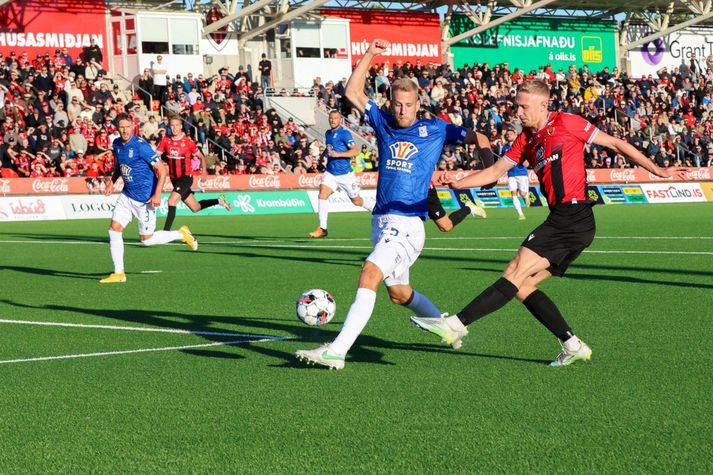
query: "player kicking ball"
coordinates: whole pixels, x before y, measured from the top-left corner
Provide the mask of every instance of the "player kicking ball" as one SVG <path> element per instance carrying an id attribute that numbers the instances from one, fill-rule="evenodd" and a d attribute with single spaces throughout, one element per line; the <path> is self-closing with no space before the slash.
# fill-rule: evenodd
<path id="1" fill-rule="evenodd" d="M 112 176 L 106 184 L 105 195 L 110 196 L 116 182 L 121 176 L 124 186 L 115 205 L 109 230 L 110 252 L 115 271 L 99 283 L 121 283 L 126 282 L 124 267 L 124 253 L 123 232 L 125 228 L 135 217 L 138 221 L 139 236 L 142 244 L 148 246 L 163 244 L 178 240 L 184 241 L 194 252 L 198 247 L 198 243 L 187 226 L 183 226 L 177 231 L 161 231 L 155 232 L 156 220 L 155 208 L 161 204 L 161 191 L 168 173 L 167 168 L 148 143 L 133 134 L 134 122 L 127 113 L 117 115 L 116 122 L 120 136 L 112 144 L 115 161 L 115 168 Z"/>
<path id="2" fill-rule="evenodd" d="M 329 112 L 329 121 L 330 129 L 326 134 L 326 152 L 328 159 L 325 172 L 320 186 L 318 198 L 318 217 L 319 223 L 316 230 L 307 235 L 311 238 L 323 238 L 328 236 L 327 226 L 328 220 L 328 198 L 338 189 L 345 191 L 353 204 L 362 207 L 372 213 L 376 201 L 370 198 L 360 197 L 360 188 L 351 164 L 351 159 L 359 154 L 350 132 L 343 126 L 341 113 L 335 109 Z"/>
<path id="3" fill-rule="evenodd" d="M 418 85 L 406 78 L 395 80 L 391 86 L 392 109 L 390 114 L 384 111 L 364 94 L 365 79 L 372 60 L 387 49 L 391 43 L 376 38 L 362 58 L 347 83 L 346 96 L 353 105 L 364 114 L 376 134 L 379 153 L 379 174 L 371 235 L 374 248 L 366 260 L 361 271 L 355 298 L 347 314 L 343 327 L 334 341 L 313 349 L 298 350 L 295 355 L 301 360 L 335 369 L 344 369 L 346 355 L 372 316 L 376 301 L 376 292 L 383 281 L 392 302 L 406 307 L 418 315 L 429 318 L 442 314 L 428 298 L 411 287 L 409 280 L 410 269 L 415 263 L 425 243 L 424 220 L 428 213 L 428 191 L 435 166 L 445 143 L 473 142 L 474 137 L 467 129 L 437 119 L 418 119 Z"/>
<path id="4" fill-rule="evenodd" d="M 591 357 L 592 351 L 588 345 L 577 337 L 555 304 L 537 285 L 554 275 L 562 277 L 570 264 L 591 244 L 595 235 L 594 203 L 588 198 L 584 154 L 584 144 L 593 143 L 610 149 L 659 177 L 684 176 L 685 168 L 677 167 L 661 168 L 628 143 L 604 133 L 580 116 L 548 110 L 550 94 L 549 86 L 541 80 L 530 80 L 521 86 L 516 97 L 517 114 L 524 128 L 503 158 L 487 169 L 470 175 L 452 184 L 455 189 L 481 186 L 493 182 L 516 165 L 529 161 L 537 175 L 550 209 L 550 214 L 542 225 L 534 229 L 524 241 L 500 278 L 454 316 L 433 318 L 411 317 L 411 321 L 422 329 L 435 334 L 445 343 L 457 348 L 468 333 L 467 326 L 501 308 L 514 298 L 518 299 L 538 321 L 560 341 L 562 350 L 550 366 L 566 366 L 578 361 L 588 361 Z"/>
<path id="5" fill-rule="evenodd" d="M 195 156 L 201 161 L 202 177 L 206 177 L 206 163 L 205 158 L 194 142 L 184 134 L 182 120 L 176 116 L 170 116 L 169 123 L 172 135 L 164 137 L 157 147 L 157 151 L 168 165 L 169 175 L 173 186 L 173 190 L 168 199 L 168 211 L 163 231 L 169 231 L 174 221 L 178 202 L 182 200 L 194 214 L 206 208 L 218 205 L 230 211 L 231 206 L 222 193 L 217 199 L 196 200 L 191 189 L 193 180 L 191 159 Z"/>

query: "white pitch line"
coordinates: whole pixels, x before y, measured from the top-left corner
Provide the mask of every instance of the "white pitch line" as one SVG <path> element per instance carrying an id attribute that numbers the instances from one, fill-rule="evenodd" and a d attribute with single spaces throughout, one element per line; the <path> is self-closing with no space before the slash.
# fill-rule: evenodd
<path id="1" fill-rule="evenodd" d="M 234 345 L 242 343 L 254 343 L 289 339 L 287 338 L 277 337 L 279 338 L 271 338 L 256 340 L 240 340 L 202 344 L 165 347 L 105 352 L 52 356 L 7 360 L 0 360 L 0 364 L 8 364 L 30 362 L 70 359 L 96 357 L 140 353 L 189 349 L 202 348 L 226 345 Z"/>
<path id="2" fill-rule="evenodd" d="M 653 254 L 658 255 L 662 254 L 679 255 L 713 255 L 713 251 L 659 251 L 637 250 L 585 250 L 584 253 L 619 254 Z M 327 245 L 287 245 L 273 245 L 272 247 L 287 249 L 326 249 L 324 250 L 334 249 L 371 250 L 372 246 Z M 446 247 L 424 247 L 423 250 L 434 251 L 460 251 L 483 252 L 515 252 L 518 248 L 478 248 Z M 233 244 L 234 247 L 253 248 L 260 248 L 261 246 L 257 244 Z"/>
<path id="3" fill-rule="evenodd" d="M 284 339 L 292 337 L 284 337 L 237 333 L 206 331 L 198 331 L 179 329 L 165 328 L 143 327 L 116 326 L 112 325 L 82 324 L 56 322 L 31 321 L 17 320 L 0 319 L 0 323 L 51 326 L 79 328 L 105 329 L 127 331 L 154 332 L 163 333 L 184 334 L 214 336 L 239 337 L 247 337 L 273 339 Z"/>
<path id="4" fill-rule="evenodd" d="M 257 242 L 222 241 L 210 242 L 201 241 L 202 245 L 221 245 L 248 248 L 259 248 L 268 244 L 272 247 L 287 249 L 342 249 L 365 250 L 372 249 L 372 246 L 329 245 L 317 244 L 313 245 L 295 244 L 283 244 L 287 241 L 274 241 L 274 245 L 270 241 Z M 637 254 L 649 254 L 658 255 L 662 254 L 679 255 L 713 255 L 711 251 L 665 251 L 633 250 L 589 250 L 584 253 Z M 437 247 L 427 247 L 423 250 L 443 251 L 501 252 L 512 252 L 517 249 L 487 248 L 459 248 Z M 58 241 L 0 241 L 0 243 L 14 243 L 45 244 L 49 243 L 60 244 L 105 244 L 107 243 Z M 596 239 L 657 239 L 654 237 L 597 237 Z M 712 239 L 707 237 L 658 237 L 662 239 L 680 240 L 687 239 Z M 476 238 L 479 239 L 523 239 L 505 237 L 495 238 Z M 353 240 L 369 241 L 366 238 Z M 139 246 L 141 243 L 126 243 Z M 442 239 L 443 238 L 433 238 L 428 241 Z"/>
<path id="5" fill-rule="evenodd" d="M 709 240 L 713 240 L 713 236 L 601 236 L 597 235 L 594 240 Z M 255 245 L 266 244 L 278 244 L 288 242 L 314 242 L 307 239 L 299 238 L 287 238 L 280 240 L 254 240 L 212 241 L 200 240 L 200 244 L 224 245 L 249 244 Z M 49 240 L 42 239 L 38 240 L 0 240 L 0 243 L 17 244 L 43 244 L 94 245 L 108 245 L 107 241 L 85 241 Z M 429 241 L 443 241 L 452 240 L 457 241 L 480 240 L 520 240 L 524 238 L 524 232 L 523 235 L 511 236 L 468 236 L 430 237 L 426 239 Z M 327 239 L 331 242 L 369 242 L 372 240 L 368 237 L 360 238 L 331 238 Z M 125 244 L 132 245 L 142 245 L 138 241 L 136 242 L 125 242 Z M 181 243 L 169 243 L 169 245 L 180 246 L 186 245 Z"/>

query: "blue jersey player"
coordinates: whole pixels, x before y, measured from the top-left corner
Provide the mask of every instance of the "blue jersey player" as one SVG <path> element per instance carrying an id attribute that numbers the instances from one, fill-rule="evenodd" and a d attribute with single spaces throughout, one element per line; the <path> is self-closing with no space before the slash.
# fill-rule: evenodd
<path id="1" fill-rule="evenodd" d="M 384 112 L 364 94 L 365 80 L 371 61 L 389 47 L 389 41 L 377 39 L 372 44 L 351 75 L 346 90 L 346 96 L 352 104 L 365 114 L 376 135 L 379 152 L 379 174 L 376 203 L 372 220 L 372 239 L 374 246 L 361 271 L 356 297 L 347 314 L 342 330 L 333 342 L 312 350 L 300 350 L 295 353 L 299 359 L 337 369 L 344 368 L 346 355 L 369 320 L 374 309 L 378 287 L 383 280 L 392 302 L 406 306 L 418 315 L 436 317 L 442 314 L 428 298 L 411 288 L 409 284 L 409 269 L 415 262 L 423 247 L 425 239 L 424 220 L 428 212 L 428 191 L 435 167 L 445 142 L 455 142 L 472 141 L 475 136 L 464 128 L 451 125 L 439 119 L 416 119 L 419 108 L 418 86 L 408 79 L 395 80 L 391 87 L 392 115 Z"/>
<path id="2" fill-rule="evenodd" d="M 518 220 L 526 220 L 519 198 L 520 195 L 528 208 L 530 204 L 529 197 L 529 182 L 527 164 L 518 164 L 510 169 L 507 174 L 508 178 L 508 186 L 512 196 L 513 204 L 518 215 Z M 501 155 L 504 156 L 511 147 L 518 135 L 517 131 L 513 126 L 509 126 L 506 131 L 505 136 L 506 143 L 501 150 Z"/>
<path id="3" fill-rule="evenodd" d="M 370 198 L 364 198 L 360 196 L 360 188 L 351 165 L 351 158 L 355 157 L 358 153 L 357 149 L 350 132 L 342 124 L 342 114 L 336 110 L 332 110 L 329 114 L 329 121 L 330 129 L 326 134 L 326 154 L 328 158 L 326 169 L 320 187 L 318 199 L 318 228 L 307 235 L 312 238 L 322 238 L 328 235 L 327 227 L 328 217 L 328 198 L 338 189 L 344 190 L 354 205 L 362 207 L 371 212 L 374 206 L 374 200 Z"/>
<path id="4" fill-rule="evenodd" d="M 105 195 L 110 195 L 113 191 L 115 182 L 121 177 L 124 184 L 123 189 L 115 205 L 109 230 L 110 253 L 114 266 L 114 272 L 99 282 L 104 283 L 117 283 L 126 282 L 124 266 L 123 230 L 135 217 L 138 221 L 139 236 L 142 244 L 149 246 L 168 243 L 180 239 L 193 249 L 197 250 L 197 242 L 186 225 L 177 231 L 161 231 L 155 232 L 156 220 L 155 208 L 161 204 L 161 191 L 168 172 L 167 167 L 147 142 L 133 134 L 134 123 L 130 115 L 123 113 L 116 117 L 116 122 L 120 136 L 113 142 L 112 146 L 115 162 L 115 169 L 111 178 L 106 184 Z"/>

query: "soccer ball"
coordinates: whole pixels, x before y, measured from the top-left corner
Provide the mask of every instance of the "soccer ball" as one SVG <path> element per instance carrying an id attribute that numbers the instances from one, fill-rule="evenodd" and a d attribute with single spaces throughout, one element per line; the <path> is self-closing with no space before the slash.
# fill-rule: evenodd
<path id="1" fill-rule="evenodd" d="M 319 289 L 313 289 L 303 292 L 296 303 L 296 311 L 297 315 L 302 322 L 311 326 L 320 326 L 329 323 L 334 316 L 336 309 L 336 304 L 334 298 L 329 292 Z"/>

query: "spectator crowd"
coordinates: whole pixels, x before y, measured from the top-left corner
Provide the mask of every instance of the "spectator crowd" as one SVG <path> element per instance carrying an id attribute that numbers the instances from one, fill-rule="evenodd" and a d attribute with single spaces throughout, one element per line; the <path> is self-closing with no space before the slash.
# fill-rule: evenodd
<path id="1" fill-rule="evenodd" d="M 346 77 L 336 83 L 316 78 L 310 92 L 272 88 L 268 62 L 261 62 L 260 78 L 254 78 L 242 65 L 234 73 L 227 65 L 211 76 L 190 72 L 169 77 L 161 56 L 135 80 L 135 94 L 118 86 L 102 68 L 102 51 L 93 43 L 76 59 L 60 49 L 30 58 L 26 52 L 12 52 L 5 58 L 0 53 L 0 121 L 2 125 L 0 152 L 2 177 L 83 176 L 92 181 L 111 173 L 113 166 L 111 143 L 118 135 L 112 120 L 123 111 L 134 117 L 135 132 L 155 146 L 169 133 L 168 114 L 179 115 L 184 121 L 186 133 L 202 145 L 210 174 L 304 173 L 324 170 L 324 144 L 311 138 L 291 117 L 284 121 L 274 109 L 264 110 L 263 94 L 287 95 L 308 94 L 318 97 L 318 106 L 324 110 L 340 109 L 348 126 L 372 146 L 363 145 L 353 163 L 356 172 L 377 170 L 374 133 L 359 112 L 345 99 Z M 631 78 L 616 68 L 591 71 L 587 65 L 571 65 L 566 71 L 545 65 L 537 71 L 525 72 L 507 63 L 464 65 L 456 70 L 441 64 L 414 62 L 383 63 L 371 69 L 366 92 L 382 108 L 389 109 L 389 85 L 397 78 L 407 77 L 418 85 L 421 115 L 477 129 L 487 135 L 496 154 L 501 151 L 507 127 L 520 128 L 515 117 L 514 99 L 518 85 L 531 78 L 541 78 L 551 85 L 550 109 L 581 115 L 599 128 L 633 144 L 659 165 L 713 166 L 713 71 L 693 57 L 690 62 L 640 78 Z M 446 146 L 437 167 L 442 170 L 477 169 L 483 166 L 475 146 Z M 627 168 L 631 165 L 623 158 L 596 146 L 588 146 L 586 153 L 589 168 Z"/>

